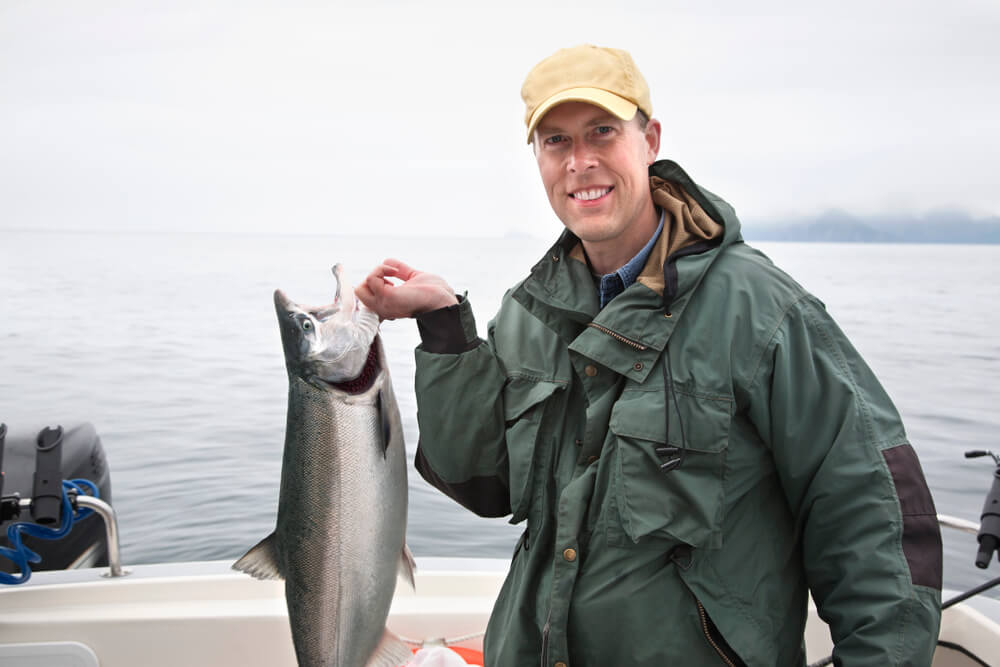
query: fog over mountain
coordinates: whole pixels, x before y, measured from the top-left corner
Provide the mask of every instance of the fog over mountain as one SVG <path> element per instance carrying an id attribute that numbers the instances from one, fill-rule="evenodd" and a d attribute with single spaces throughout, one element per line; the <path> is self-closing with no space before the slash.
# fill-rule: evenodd
<path id="1" fill-rule="evenodd" d="M 909 214 L 858 216 L 842 210 L 832 209 L 816 216 L 774 221 L 748 221 L 743 224 L 743 235 L 748 240 L 819 242 L 908 243 L 1000 243 L 1000 216 L 977 218 L 964 211 L 940 209 L 921 216 Z"/>

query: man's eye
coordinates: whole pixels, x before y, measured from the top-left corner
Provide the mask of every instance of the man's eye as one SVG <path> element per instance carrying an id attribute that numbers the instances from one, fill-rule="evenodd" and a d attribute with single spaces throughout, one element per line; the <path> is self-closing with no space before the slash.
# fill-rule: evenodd
<path id="1" fill-rule="evenodd" d="M 613 128 L 610 126 L 600 126 L 596 128 L 595 132 L 600 135 L 607 135 L 613 132 Z"/>
<path id="2" fill-rule="evenodd" d="M 553 136 L 547 137 L 544 141 L 545 144 L 550 145 L 554 145 L 565 142 L 565 137 L 561 135 L 555 135 Z"/>

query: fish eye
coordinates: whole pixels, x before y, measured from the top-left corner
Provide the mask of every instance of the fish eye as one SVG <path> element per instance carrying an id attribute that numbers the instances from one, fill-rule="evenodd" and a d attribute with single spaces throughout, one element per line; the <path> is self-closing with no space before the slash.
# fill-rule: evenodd
<path id="1" fill-rule="evenodd" d="M 306 331 L 310 331 L 313 327 L 312 322 L 309 320 L 304 320 L 302 323 L 302 328 Z"/>

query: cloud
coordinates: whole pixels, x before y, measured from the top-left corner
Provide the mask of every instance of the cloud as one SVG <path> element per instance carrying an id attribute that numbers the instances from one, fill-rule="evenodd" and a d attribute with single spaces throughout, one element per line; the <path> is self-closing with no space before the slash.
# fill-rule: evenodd
<path id="1" fill-rule="evenodd" d="M 663 156 L 678 159 L 696 179 L 757 219 L 836 207 L 865 212 L 957 206 L 985 216 L 1000 212 L 1000 193 L 990 160 L 1000 152 L 1000 89 L 994 83 L 1000 8 L 987 2 L 791 3 L 700 3 L 631 3 L 610 13 L 604 5 L 561 2 L 516 3 L 484 10 L 469 3 L 347 5 L 256 3 L 76 3 L 65 1 L 9 4 L 0 12 L 0 227 L 234 230 L 324 232 L 334 220 L 365 221 L 365 231 L 488 234 L 556 229 L 523 136 L 520 82 L 533 63 L 561 46 L 590 41 L 629 48 L 651 84 L 655 113 L 665 124 Z"/>

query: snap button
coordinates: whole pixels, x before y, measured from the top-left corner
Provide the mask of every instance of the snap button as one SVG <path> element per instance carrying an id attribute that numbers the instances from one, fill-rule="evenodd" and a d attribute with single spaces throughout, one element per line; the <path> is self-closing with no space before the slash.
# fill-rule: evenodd
<path id="1" fill-rule="evenodd" d="M 563 553 L 564 559 L 568 562 L 574 562 L 577 556 L 577 552 L 572 548 L 567 548 Z"/>
<path id="2" fill-rule="evenodd" d="M 552 257 L 552 261 L 555 262 L 559 262 L 560 260 L 559 256 L 557 255 L 553 255 Z"/>
<path id="3" fill-rule="evenodd" d="M 591 464 L 598 460 L 598 456 L 592 456 L 588 457 L 587 462 L 589 464 Z"/>
<path id="4" fill-rule="evenodd" d="M 665 318 L 672 318 L 672 312 L 666 312 L 664 315 Z"/>
<path id="5" fill-rule="evenodd" d="M 593 365 L 588 364 L 585 368 L 585 373 L 588 377 L 592 377 L 596 376 L 597 372 L 597 368 Z"/>
<path id="6" fill-rule="evenodd" d="M 642 362 L 636 362 L 633 366 L 633 370 L 638 371 L 639 371 L 643 370 L 644 366 Z"/>
<path id="7" fill-rule="evenodd" d="M 575 445 L 578 446 L 582 446 L 583 442 L 581 439 L 576 439 L 575 441 Z"/>
<path id="8" fill-rule="evenodd" d="M 564 662 L 560 662 L 562 661 L 554 663 L 554 667 L 567 667 L 567 664 Z"/>

